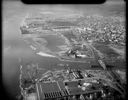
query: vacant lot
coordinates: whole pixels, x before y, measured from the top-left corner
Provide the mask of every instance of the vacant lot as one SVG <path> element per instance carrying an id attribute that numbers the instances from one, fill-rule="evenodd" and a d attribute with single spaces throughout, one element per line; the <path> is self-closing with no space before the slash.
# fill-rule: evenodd
<path id="1" fill-rule="evenodd" d="M 113 50 L 113 48 L 112 50 L 109 46 L 101 44 L 95 44 L 97 43 L 93 44 L 94 47 L 102 53 L 108 56 L 109 57 L 118 57 L 120 55 Z"/>

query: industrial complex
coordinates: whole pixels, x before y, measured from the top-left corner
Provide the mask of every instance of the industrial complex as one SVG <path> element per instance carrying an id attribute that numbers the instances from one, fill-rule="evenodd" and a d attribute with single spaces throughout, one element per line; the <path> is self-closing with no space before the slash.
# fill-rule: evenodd
<path id="1" fill-rule="evenodd" d="M 124 79 L 122 79 L 120 74 L 113 70 L 112 71 L 104 70 L 87 70 L 71 69 L 69 66 L 67 69 L 54 71 L 50 71 L 50 70 L 45 73 L 41 73 L 41 69 L 36 65 L 32 64 L 26 69 L 23 69 L 21 65 L 21 72 L 20 81 L 21 91 L 24 98 L 24 100 L 118 100 L 122 99 L 123 100 L 125 95 L 125 86 L 126 84 Z"/>

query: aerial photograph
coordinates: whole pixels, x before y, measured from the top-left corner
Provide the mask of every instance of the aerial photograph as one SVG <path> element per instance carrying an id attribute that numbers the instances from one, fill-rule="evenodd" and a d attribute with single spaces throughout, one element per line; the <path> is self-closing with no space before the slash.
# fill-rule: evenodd
<path id="1" fill-rule="evenodd" d="M 2 77 L 3 87 L 6 94 L 11 100 L 125 100 L 126 98 L 126 23 L 126 14 L 126 2 L 123 0 L 106 0 L 106 2 L 101 4 L 34 4 L 25 4 L 18 0 L 3 0 L 2 5 L 2 64 Z"/>

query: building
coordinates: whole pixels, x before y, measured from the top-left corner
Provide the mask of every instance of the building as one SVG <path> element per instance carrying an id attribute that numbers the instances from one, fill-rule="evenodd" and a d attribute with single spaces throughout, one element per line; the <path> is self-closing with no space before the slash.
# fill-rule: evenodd
<path id="1" fill-rule="evenodd" d="M 68 93 L 63 82 L 61 81 L 57 82 L 48 82 L 46 83 L 40 82 L 36 84 L 36 87 L 38 100 L 48 100 L 46 99 L 51 100 L 55 100 L 53 99 L 57 100 L 56 99 L 60 100 L 58 99 L 68 97 L 69 94 Z"/>
<path id="2" fill-rule="evenodd" d="M 37 100 L 62 100 L 60 99 L 68 100 L 75 97 L 76 98 L 82 98 L 83 100 L 84 96 L 82 95 L 97 93 L 97 92 L 101 92 L 101 90 L 97 88 L 92 88 L 91 89 L 92 85 L 90 85 L 91 83 L 89 84 L 88 82 L 88 86 L 85 86 L 85 85 L 84 81 L 68 81 L 62 82 L 64 81 L 55 81 L 53 82 L 46 82 L 48 83 L 39 82 L 36 84 L 37 98 Z M 83 84 L 81 85 L 80 86 L 80 82 Z M 85 88 L 84 90 L 83 87 L 85 87 Z M 97 86 L 96 84 L 95 86 Z"/>

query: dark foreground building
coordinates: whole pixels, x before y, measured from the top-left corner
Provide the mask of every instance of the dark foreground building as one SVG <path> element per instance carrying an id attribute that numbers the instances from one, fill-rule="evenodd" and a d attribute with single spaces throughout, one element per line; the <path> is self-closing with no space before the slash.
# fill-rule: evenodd
<path id="1" fill-rule="evenodd" d="M 80 86 L 79 81 L 70 81 L 66 82 L 60 81 L 56 81 L 58 82 L 50 82 L 44 83 L 40 82 L 36 84 L 37 98 L 37 100 L 85 100 L 87 98 L 91 100 L 91 98 L 95 98 L 93 97 L 95 94 L 95 97 L 98 92 L 100 96 L 101 94 L 101 90 L 97 88 L 95 88 L 98 86 L 94 85 L 97 86 L 92 88 L 92 85 L 88 86 L 84 86 L 86 87 L 82 89 L 82 86 Z"/>

